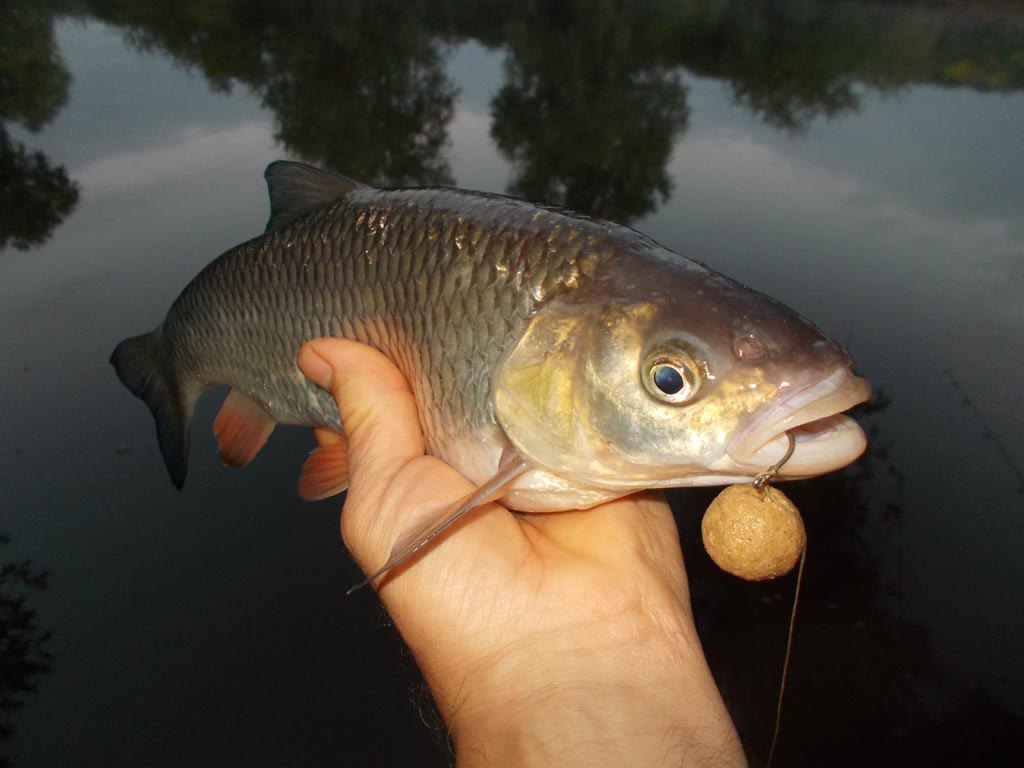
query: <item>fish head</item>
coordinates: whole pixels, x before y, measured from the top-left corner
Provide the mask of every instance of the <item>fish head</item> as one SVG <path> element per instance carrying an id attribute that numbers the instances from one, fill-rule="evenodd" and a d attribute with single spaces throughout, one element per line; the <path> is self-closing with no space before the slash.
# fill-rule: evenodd
<path id="1" fill-rule="evenodd" d="M 626 491 L 641 488 L 728 484 L 754 477 L 786 455 L 789 431 L 795 439 L 795 450 L 778 475 L 781 480 L 815 476 L 843 467 L 861 455 L 867 442 L 858 424 L 841 412 L 870 397 L 870 384 L 852 373 L 853 356 L 791 309 L 705 267 L 669 253 L 645 260 L 643 270 L 612 269 L 588 289 L 542 308 L 496 370 L 492 382 L 496 417 L 518 452 L 535 465 L 579 485 Z"/>

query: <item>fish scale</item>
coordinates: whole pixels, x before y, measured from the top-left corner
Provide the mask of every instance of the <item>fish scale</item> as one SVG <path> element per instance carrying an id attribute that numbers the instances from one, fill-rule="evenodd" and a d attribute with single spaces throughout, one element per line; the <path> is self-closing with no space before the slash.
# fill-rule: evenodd
<path id="1" fill-rule="evenodd" d="M 331 205 L 320 208 L 225 253 L 195 278 L 170 309 L 161 332 L 160 354 L 187 390 L 224 382 L 258 400 L 277 422 L 341 429 L 335 401 L 303 377 L 295 365 L 296 350 L 306 341 L 325 335 L 348 337 L 375 346 L 395 361 L 412 385 L 430 451 L 445 458 L 449 444 L 474 432 L 494 429 L 488 373 L 543 301 L 579 282 L 577 230 L 557 221 L 561 215 L 506 198 L 435 189 L 394 191 L 362 189 Z M 600 239 L 604 227 L 584 219 L 579 226 Z"/>

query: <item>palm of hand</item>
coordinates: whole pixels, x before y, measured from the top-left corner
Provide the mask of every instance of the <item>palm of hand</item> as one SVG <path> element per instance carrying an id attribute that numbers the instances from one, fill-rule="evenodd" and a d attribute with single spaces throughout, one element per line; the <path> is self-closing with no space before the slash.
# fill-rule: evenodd
<path id="1" fill-rule="evenodd" d="M 687 583 L 674 521 L 661 494 L 642 493 L 582 511 L 518 516 L 495 503 L 475 509 L 418 556 L 384 575 L 375 586 L 416 659 L 445 719 L 457 734 L 461 722 L 489 722 L 511 702 L 522 701 L 535 714 L 549 705 L 563 715 L 565 694 L 579 693 L 571 711 L 585 718 L 607 717 L 608 712 L 587 712 L 589 706 L 613 698 L 617 709 L 627 713 L 641 707 L 668 722 L 677 716 L 680 697 L 700 704 L 696 711 L 729 739 L 736 738 L 705 663 L 690 611 Z M 450 506 L 474 490 L 473 485 L 443 461 L 425 454 L 415 403 L 404 377 L 381 353 L 353 342 L 335 339 L 315 341 L 301 350 L 298 363 L 307 377 L 332 392 L 339 404 L 348 442 L 350 485 L 341 520 L 342 538 L 364 571 L 370 572 L 386 560 L 394 541 L 423 513 Z M 343 439 L 331 432 L 315 431 L 321 444 Z M 562 705 L 544 701 L 550 691 L 557 691 Z"/>
<path id="2" fill-rule="evenodd" d="M 385 575 L 376 586 L 434 691 L 454 690 L 454 699 L 437 701 L 443 711 L 460 709 L 468 681 L 508 688 L 502 669 L 520 670 L 529 657 L 556 649 L 565 655 L 559 664 L 601 648 L 618 653 L 656 641 L 680 648 L 695 638 L 677 532 L 668 505 L 659 494 L 648 493 L 606 503 L 590 510 L 539 515 L 518 515 L 495 503 L 475 511 L 419 557 Z M 364 495 L 353 474 L 353 485 L 342 516 L 343 539 L 366 572 L 385 559 L 392 543 L 418 512 L 449 506 L 474 489 L 468 481 L 437 458 L 420 456 L 404 464 L 392 477 L 383 492 Z"/>

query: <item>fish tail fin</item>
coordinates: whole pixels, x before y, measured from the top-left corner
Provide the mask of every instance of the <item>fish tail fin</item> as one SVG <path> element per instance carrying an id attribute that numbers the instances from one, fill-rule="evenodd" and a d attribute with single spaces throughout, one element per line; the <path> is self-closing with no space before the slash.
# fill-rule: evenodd
<path id="1" fill-rule="evenodd" d="M 155 421 L 159 446 L 172 481 L 179 490 L 183 487 L 187 473 L 189 429 L 195 397 L 184 391 L 174 375 L 162 361 L 158 340 L 154 332 L 124 339 L 115 349 L 110 359 L 120 380 L 131 392 L 144 401 L 151 411 Z"/>

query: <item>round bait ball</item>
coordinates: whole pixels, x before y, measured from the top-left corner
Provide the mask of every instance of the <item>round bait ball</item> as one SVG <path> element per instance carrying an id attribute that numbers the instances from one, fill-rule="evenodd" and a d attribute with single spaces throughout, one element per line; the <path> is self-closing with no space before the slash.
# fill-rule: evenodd
<path id="1" fill-rule="evenodd" d="M 775 578 L 790 572 L 797 563 L 806 542 L 806 534 L 800 514 L 795 506 L 785 494 L 770 486 L 762 493 L 750 485 L 734 485 L 727 488 L 717 496 L 708 508 L 702 522 L 702 536 L 706 550 L 715 563 L 725 571 L 742 578 L 755 581 Z"/>

